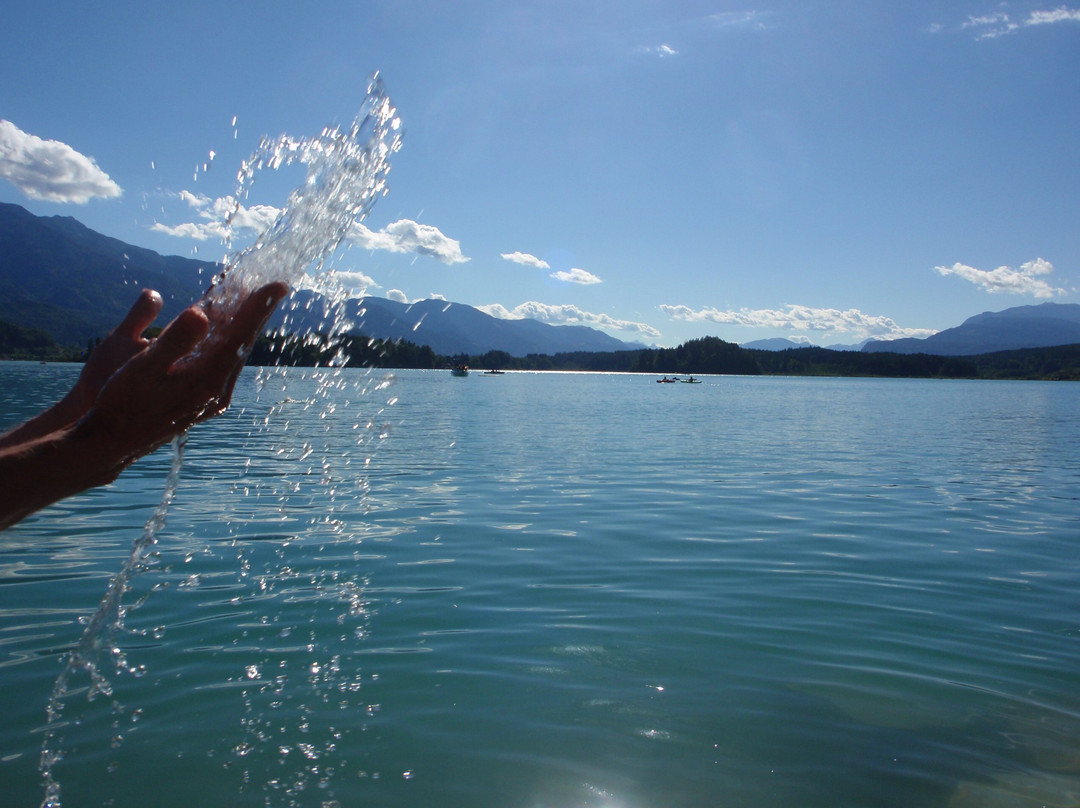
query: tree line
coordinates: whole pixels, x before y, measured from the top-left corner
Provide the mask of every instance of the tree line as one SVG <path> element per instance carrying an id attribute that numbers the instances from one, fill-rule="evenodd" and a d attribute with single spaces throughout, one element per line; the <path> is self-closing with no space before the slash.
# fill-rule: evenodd
<path id="1" fill-rule="evenodd" d="M 402 340 L 383 340 L 355 334 L 332 338 L 322 333 L 303 335 L 276 335 L 258 337 L 247 362 L 252 365 L 341 366 L 416 369 L 440 369 L 463 363 L 478 369 L 523 370 L 567 370 L 682 375 L 772 375 L 930 378 L 1043 379 L 1080 381 L 1080 345 L 1055 346 L 962 357 L 880 352 L 840 351 L 809 346 L 778 351 L 747 349 L 712 336 L 691 340 L 673 348 L 652 348 L 612 352 L 570 352 L 551 355 L 535 354 L 519 357 L 495 350 L 476 355 L 441 356 L 428 347 Z M 58 345 L 46 332 L 0 321 L 0 359 L 83 362 L 98 340 L 91 340 L 83 351 Z M 160 329 L 151 329 L 146 333 L 152 337 Z"/>
<path id="2" fill-rule="evenodd" d="M 373 366 L 387 368 L 439 369 L 465 364 L 475 369 L 593 371 L 680 375 L 777 375 L 965 379 L 1035 379 L 1080 380 L 1080 345 L 1028 349 L 964 357 L 878 352 L 840 351 L 816 347 L 794 348 L 782 351 L 746 349 L 715 337 L 696 338 L 673 348 L 650 348 L 628 351 L 531 354 L 519 358 L 497 349 L 476 355 L 460 354 L 442 357 L 430 348 L 405 341 L 389 341 L 351 335 L 334 341 L 315 333 L 304 337 L 262 337 L 256 344 L 248 363 L 257 364 Z"/>

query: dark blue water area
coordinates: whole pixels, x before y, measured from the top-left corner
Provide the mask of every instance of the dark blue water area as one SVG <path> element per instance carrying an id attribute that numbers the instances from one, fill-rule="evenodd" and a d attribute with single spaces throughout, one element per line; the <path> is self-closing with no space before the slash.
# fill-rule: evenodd
<path id="1" fill-rule="evenodd" d="M 145 572 L 134 579 L 118 644 L 129 672 L 109 672 L 114 694 L 88 702 L 79 680 L 53 730 L 66 755 L 56 770 L 66 805 L 531 806 L 1072 806 L 1080 793 L 1080 386 L 1056 383 L 705 377 L 700 385 L 659 385 L 649 376 L 521 373 L 453 378 L 448 371 L 245 372 L 229 414 L 191 430 L 177 496 Z M 62 661 L 160 499 L 171 455 L 164 449 L 137 464 L 111 486 L 65 501 L 0 534 L 1 781 L 12 805 L 36 805 L 42 794 L 37 766 L 48 698 Z M 61 394 L 78 369 L 8 363 L 0 367 L 5 417 L 13 422 Z"/>

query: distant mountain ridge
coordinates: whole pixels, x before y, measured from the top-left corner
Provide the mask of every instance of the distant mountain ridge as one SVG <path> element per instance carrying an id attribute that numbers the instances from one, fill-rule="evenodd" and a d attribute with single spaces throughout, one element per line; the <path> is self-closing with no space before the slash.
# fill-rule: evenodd
<path id="1" fill-rule="evenodd" d="M 785 337 L 776 337 L 755 340 L 739 344 L 741 348 L 751 350 L 781 351 L 807 347 L 816 347 L 808 342 L 798 342 L 792 339 Z"/>
<path id="2" fill-rule="evenodd" d="M 59 343 L 80 346 L 93 337 L 102 337 L 121 321 L 142 287 L 158 289 L 164 300 L 163 317 L 172 318 L 199 296 L 218 268 L 214 263 L 166 256 L 95 233 L 71 217 L 37 217 L 18 205 L 0 204 L 0 320 L 46 331 Z"/>
<path id="3" fill-rule="evenodd" d="M 830 350 L 846 351 L 887 352 L 905 354 L 921 353 L 940 356 L 969 356 L 1006 351 L 1080 344 L 1080 304 L 1046 303 L 1014 307 L 997 312 L 986 312 L 970 317 L 960 325 L 937 333 L 926 338 L 907 338 L 892 340 L 872 339 L 857 345 L 835 345 L 823 346 Z M 758 340 L 741 344 L 742 349 L 782 351 L 816 346 L 781 337 Z"/>
<path id="4" fill-rule="evenodd" d="M 866 343 L 863 350 L 868 352 L 921 353 L 943 356 L 968 356 L 1003 351 L 1047 347 L 1080 343 L 1080 304 L 1045 303 L 1015 307 L 998 312 L 986 312 L 970 317 L 960 325 L 940 332 L 923 339 L 910 338 Z"/>
<path id="5" fill-rule="evenodd" d="M 437 299 L 428 299 L 409 304 L 371 296 L 347 301 L 345 316 L 353 324 L 348 333 L 393 340 L 405 340 L 430 347 L 438 354 L 445 356 L 461 354 L 478 355 L 493 351 L 502 351 L 514 356 L 579 352 L 606 352 L 638 349 L 643 346 L 629 344 L 587 326 L 552 325 L 529 319 L 499 319 L 468 305 Z M 290 330 L 301 332 L 325 330 L 323 308 L 312 292 L 299 291 L 291 311 L 280 311 L 270 323 L 277 328 L 287 317 Z"/>
<path id="6" fill-rule="evenodd" d="M 141 287 L 157 288 L 165 300 L 160 326 L 200 296 L 221 267 L 218 263 L 160 254 L 94 232 L 69 216 L 38 217 L 18 205 L 0 203 L 0 321 L 45 332 L 62 345 L 81 348 L 88 340 L 104 336 L 123 318 Z M 426 345 L 443 356 L 501 351 L 514 355 L 640 350 L 644 345 L 624 342 L 587 326 L 550 325 L 533 320 L 501 320 L 465 304 L 428 300 L 407 304 L 376 297 L 351 300 L 347 308 L 355 334 Z M 928 338 L 870 342 L 861 350 L 869 352 L 921 353 L 943 356 L 967 356 L 1004 351 L 1080 344 L 1080 305 L 1047 302 L 980 314 Z M 298 291 L 294 297 L 300 304 L 290 317 L 290 331 L 325 330 L 315 313 L 322 308 L 311 292 Z M 800 347 L 790 340 L 760 340 L 741 347 L 774 350 Z M 856 350 L 856 346 L 836 346 L 832 350 Z"/>
<path id="7" fill-rule="evenodd" d="M 63 345 L 81 347 L 91 338 L 103 337 L 122 320 L 141 288 L 154 288 L 162 294 L 165 304 L 157 325 L 163 324 L 200 297 L 222 265 L 216 263 L 160 254 L 96 233 L 70 217 L 38 217 L 18 205 L 0 203 L 0 321 L 44 331 Z M 349 300 L 346 313 L 354 325 L 350 332 L 380 339 L 405 340 L 429 347 L 440 355 L 472 354 L 500 351 L 515 355 L 636 350 L 644 346 L 625 342 L 588 326 L 552 325 L 533 320 L 507 320 L 496 318 L 468 305 L 428 299 L 410 305 L 377 297 Z M 300 290 L 294 294 L 294 303 L 278 312 L 272 326 L 282 325 L 288 308 L 289 331 L 326 330 L 322 315 L 325 307 L 312 292 Z"/>
<path id="8" fill-rule="evenodd" d="M 741 348 L 752 350 L 782 351 L 810 347 L 823 347 L 829 350 L 846 351 L 860 351 L 867 340 L 854 344 L 834 344 L 819 346 L 812 342 L 800 341 L 787 337 L 777 337 L 761 339 L 740 344 Z"/>

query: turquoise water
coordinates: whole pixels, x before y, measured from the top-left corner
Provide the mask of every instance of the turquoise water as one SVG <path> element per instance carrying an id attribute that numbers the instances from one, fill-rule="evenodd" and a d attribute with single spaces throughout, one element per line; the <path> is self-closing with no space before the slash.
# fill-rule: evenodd
<path id="1" fill-rule="evenodd" d="M 1065 806 L 1080 799 L 1080 386 L 1060 383 L 706 377 L 701 385 L 656 385 L 649 376 L 514 373 L 453 379 L 447 371 L 292 371 L 267 376 L 247 369 L 228 414 L 191 431 L 178 494 L 147 571 L 135 580 L 120 644 L 133 673 L 112 674 L 112 697 L 70 696 L 58 731 L 65 758 L 56 768 L 65 806 L 595 806 L 605 808 L 732 806 Z M 43 796 L 38 765 L 49 695 L 62 663 L 159 500 L 171 456 L 165 450 L 141 461 L 112 486 L 66 501 L 0 534 L 0 778 L 6 805 L 37 805 Z M 75 367 L 0 363 L 0 411 L 13 423 L 59 396 L 74 380 Z"/>

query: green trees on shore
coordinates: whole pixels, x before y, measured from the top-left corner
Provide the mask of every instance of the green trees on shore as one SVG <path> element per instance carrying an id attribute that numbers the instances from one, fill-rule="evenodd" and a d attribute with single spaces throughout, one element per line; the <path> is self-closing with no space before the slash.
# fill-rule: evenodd
<path id="1" fill-rule="evenodd" d="M 430 348 L 403 341 L 387 341 L 348 336 L 332 347 L 324 336 L 315 334 L 302 339 L 291 337 L 260 338 L 251 354 L 250 364 L 329 365 L 340 350 L 348 366 L 434 369 L 464 363 L 476 369 L 588 371 L 642 373 L 672 375 L 771 375 L 933 378 L 1046 379 L 1080 380 L 1080 345 L 1041 348 L 965 357 L 878 352 L 838 351 L 818 347 L 796 348 L 783 351 L 749 350 L 712 336 L 691 340 L 677 347 L 594 353 L 580 352 L 516 357 L 499 350 L 477 355 L 438 356 Z"/>
<path id="2" fill-rule="evenodd" d="M 774 351 L 746 349 L 715 337 L 696 338 L 674 348 L 650 348 L 627 351 L 590 353 L 582 352 L 515 357 L 504 351 L 490 351 L 476 356 L 440 357 L 429 347 L 405 341 L 392 341 L 352 335 L 332 340 L 318 333 L 302 336 L 259 337 L 251 353 L 248 364 L 314 366 L 338 365 L 392 368 L 437 369 L 463 362 L 476 369 L 530 370 L 565 370 L 683 375 L 768 375 L 1080 380 L 1080 344 L 957 357 L 879 352 L 840 351 L 811 347 Z M 83 361 L 93 346 L 93 340 L 84 351 L 59 345 L 45 332 L 0 321 L 0 359 Z"/>

